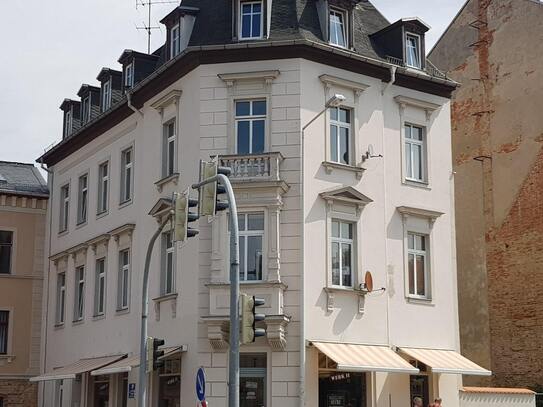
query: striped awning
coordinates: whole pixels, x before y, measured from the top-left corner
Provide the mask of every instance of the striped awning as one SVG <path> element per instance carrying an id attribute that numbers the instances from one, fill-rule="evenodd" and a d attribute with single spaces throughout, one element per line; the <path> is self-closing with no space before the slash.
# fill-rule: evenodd
<path id="1" fill-rule="evenodd" d="M 415 368 L 399 355 L 387 346 L 335 343 L 322 342 L 312 341 L 312 344 L 320 351 L 334 361 L 337 365 L 337 370 L 343 371 L 360 372 L 385 372 L 415 374 L 419 372 L 419 369 Z"/>
<path id="2" fill-rule="evenodd" d="M 70 365 L 53 369 L 53 370 L 42 375 L 30 378 L 31 382 L 49 381 L 53 380 L 70 379 L 75 379 L 79 375 L 111 364 L 124 358 L 127 355 L 119 355 L 115 356 L 110 356 L 94 358 L 82 359 Z"/>
<path id="3" fill-rule="evenodd" d="M 490 376 L 492 372 L 476 364 L 455 351 L 449 350 L 424 349 L 412 348 L 400 348 L 400 351 L 409 356 L 429 366 L 434 373 L 457 374 L 485 376 Z"/>

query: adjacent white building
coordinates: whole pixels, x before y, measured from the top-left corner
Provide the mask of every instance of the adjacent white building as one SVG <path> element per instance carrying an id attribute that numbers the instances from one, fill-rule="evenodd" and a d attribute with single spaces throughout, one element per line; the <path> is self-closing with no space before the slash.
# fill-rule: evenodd
<path id="1" fill-rule="evenodd" d="M 449 96 L 456 86 L 424 61 L 424 34 L 429 28 L 419 19 L 404 19 L 391 24 L 368 1 L 186 0 L 162 20 L 167 29 L 167 43 L 152 55 L 126 50 L 121 57 L 122 70 L 101 69 L 98 87 L 84 85 L 80 91 L 81 101 L 64 100 L 64 140 L 40 158 L 49 168 L 51 238 L 43 342 L 43 374 L 33 379 L 42 382 L 41 406 L 136 406 L 142 269 L 148 241 L 169 209 L 172 192 L 185 190 L 198 179 L 199 161 L 216 155 L 231 169 L 240 215 L 242 291 L 266 299 L 266 336 L 241 349 L 241 406 L 357 406 L 409 406 L 414 396 L 423 398 L 425 404 L 440 396 L 447 406 L 458 406 L 462 374 L 490 374 L 459 355 L 451 156 Z M 183 245 L 173 243 L 168 225 L 155 247 L 151 270 L 150 335 L 166 339 L 165 367 L 149 375 L 151 406 L 195 405 L 194 376 L 198 367 L 206 367 L 208 403 L 226 407 L 229 304 L 227 215 L 199 220 L 200 235 Z M 366 285 L 369 273 L 373 278 L 373 292 Z M 342 103 L 329 105 L 335 94 Z"/>

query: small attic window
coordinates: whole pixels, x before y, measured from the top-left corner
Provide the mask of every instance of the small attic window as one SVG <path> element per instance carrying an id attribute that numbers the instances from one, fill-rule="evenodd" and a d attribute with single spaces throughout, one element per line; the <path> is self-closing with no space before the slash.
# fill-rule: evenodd
<path id="1" fill-rule="evenodd" d="M 71 108 L 65 112 L 64 127 L 64 137 L 68 137 L 71 134 L 73 126 L 73 121 L 72 110 Z"/>
<path id="2" fill-rule="evenodd" d="M 82 101 L 82 107 L 81 116 L 82 124 L 85 124 L 90 121 L 91 110 L 90 99 L 90 95 L 87 95 Z"/>
<path id="3" fill-rule="evenodd" d="M 239 33 L 239 38 L 242 40 L 261 39 L 263 35 L 263 1 L 242 1 L 240 4 Z"/>
<path id="4" fill-rule="evenodd" d="M 107 110 L 111 107 L 111 77 L 110 79 L 103 83 L 102 90 L 102 110 L 103 112 Z"/>
<path id="5" fill-rule="evenodd" d="M 347 24 L 346 11 L 336 8 L 331 7 L 329 13 L 329 42 L 333 45 L 345 48 L 347 47 Z"/>
<path id="6" fill-rule="evenodd" d="M 420 69 L 422 68 L 421 47 L 421 37 L 418 35 L 410 33 L 406 33 L 406 65 L 413 68 Z"/>
<path id="7" fill-rule="evenodd" d="M 124 85 L 126 89 L 129 89 L 133 87 L 134 83 L 134 62 L 132 62 L 126 66 L 124 70 Z"/>
<path id="8" fill-rule="evenodd" d="M 180 53 L 180 24 L 178 23 L 172 27 L 170 34 L 170 53 L 172 59 Z"/>

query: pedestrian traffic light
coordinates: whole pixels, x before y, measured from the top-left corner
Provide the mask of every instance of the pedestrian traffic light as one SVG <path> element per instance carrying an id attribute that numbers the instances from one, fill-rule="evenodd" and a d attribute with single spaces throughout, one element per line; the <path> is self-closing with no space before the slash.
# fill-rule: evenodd
<path id="1" fill-rule="evenodd" d="M 228 202 L 219 200 L 218 195 L 226 193 L 226 188 L 221 183 L 216 181 L 204 185 L 200 188 L 199 195 L 199 212 L 200 216 L 213 216 L 218 212 L 227 209 L 229 206 Z M 231 172 L 230 168 L 224 167 L 220 167 L 218 164 L 218 158 L 214 158 L 212 161 L 208 162 L 201 161 L 200 174 L 200 182 L 210 178 L 214 177 L 218 174 L 229 176 Z"/>
<path id="2" fill-rule="evenodd" d="M 190 212 L 190 208 L 197 206 L 199 202 L 195 199 L 190 199 L 189 192 L 188 190 L 182 193 L 174 193 L 174 240 L 184 242 L 189 238 L 198 235 L 199 231 L 196 229 L 189 227 L 189 223 L 193 222 L 199 219 L 198 214 Z"/>
<path id="3" fill-rule="evenodd" d="M 265 315 L 255 312 L 257 306 L 261 306 L 265 304 L 265 300 L 244 294 L 241 294 L 241 343 L 246 344 L 255 342 L 256 337 L 265 336 L 266 333 L 264 329 L 260 328 L 256 328 L 256 322 L 265 320 Z"/>
<path id="4" fill-rule="evenodd" d="M 164 350 L 158 349 L 159 347 L 165 345 L 165 340 L 151 337 L 147 337 L 147 374 L 162 367 L 164 364 L 163 360 L 159 359 L 164 356 Z"/>

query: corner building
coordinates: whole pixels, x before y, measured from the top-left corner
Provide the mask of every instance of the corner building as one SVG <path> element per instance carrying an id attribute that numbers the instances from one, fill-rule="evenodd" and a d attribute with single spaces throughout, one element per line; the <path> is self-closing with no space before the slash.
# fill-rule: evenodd
<path id="1" fill-rule="evenodd" d="M 151 55 L 128 50 L 120 56 L 121 69 L 101 69 L 98 86 L 84 85 L 79 92 L 81 100 L 64 100 L 64 139 L 40 158 L 52 171 L 50 186 L 53 195 L 48 316 L 43 374 L 32 379 L 42 383 L 42 406 L 136 406 L 143 258 L 150 238 L 170 208 L 172 192 L 185 190 L 198 179 L 199 160 L 218 155 L 223 165 L 230 167 L 240 214 L 241 291 L 264 298 L 266 336 L 241 349 L 240 406 L 404 406 L 415 396 L 428 400 L 440 396 L 446 405 L 457 405 L 462 374 L 490 374 L 458 354 L 458 337 L 449 98 L 456 85 L 424 60 L 426 24 L 415 17 L 390 23 L 367 1 L 184 1 L 161 21 L 167 29 L 167 43 Z M 175 244 L 167 227 L 156 244 L 151 266 L 149 335 L 166 339 L 165 367 L 149 375 L 151 406 L 175 406 L 195 404 L 194 377 L 199 365 L 207 372 L 207 401 L 213 406 L 227 406 L 227 390 L 229 289 L 228 224 L 225 212 L 212 219 L 199 220 L 200 235 L 183 245 Z M 366 273 L 373 276 L 374 292 L 368 292 Z"/>

